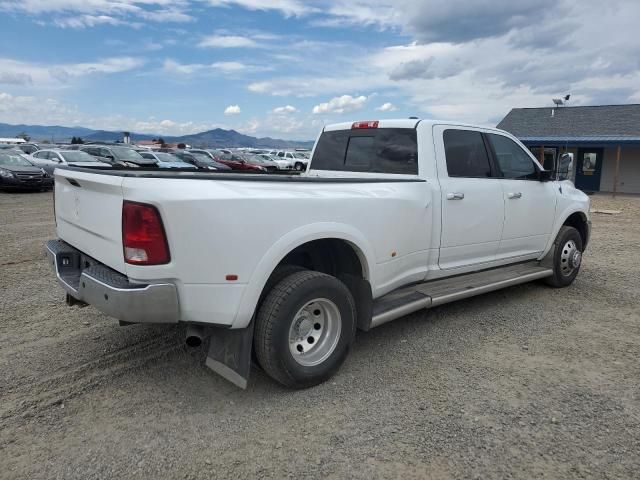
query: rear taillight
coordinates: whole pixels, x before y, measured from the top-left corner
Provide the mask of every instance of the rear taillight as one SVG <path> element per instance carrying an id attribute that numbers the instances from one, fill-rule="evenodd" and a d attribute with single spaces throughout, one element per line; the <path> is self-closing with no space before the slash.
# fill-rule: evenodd
<path id="1" fill-rule="evenodd" d="M 137 265 L 154 265 L 165 264 L 170 261 L 170 254 L 162 220 L 158 211 L 154 206 L 137 202 L 124 201 L 122 209 L 122 231 L 124 258 L 127 263 Z"/>

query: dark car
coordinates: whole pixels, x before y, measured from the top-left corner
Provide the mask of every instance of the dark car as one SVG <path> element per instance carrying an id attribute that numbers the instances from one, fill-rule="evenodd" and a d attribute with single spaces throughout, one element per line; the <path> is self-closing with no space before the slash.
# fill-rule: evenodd
<path id="1" fill-rule="evenodd" d="M 100 161 L 116 166 L 125 167 L 157 167 L 157 162 L 152 159 L 145 159 L 137 152 L 130 147 L 118 145 L 84 145 L 79 149 L 93 156 Z"/>
<path id="2" fill-rule="evenodd" d="M 41 169 L 35 166 L 18 154 L 10 152 L 5 152 L 0 150 L 0 189 L 25 190 L 41 190 L 53 188 L 53 178 Z"/>
<path id="3" fill-rule="evenodd" d="M 224 171 L 229 171 L 232 169 L 224 164 L 213 160 L 210 156 L 199 153 L 193 153 L 183 150 L 176 150 L 171 153 L 183 161 L 193 165 L 201 169 L 217 170 Z"/>

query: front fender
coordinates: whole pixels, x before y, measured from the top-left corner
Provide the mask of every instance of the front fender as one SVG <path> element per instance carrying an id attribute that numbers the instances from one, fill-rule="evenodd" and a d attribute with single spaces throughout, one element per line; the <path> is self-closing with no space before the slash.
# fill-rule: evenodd
<path id="1" fill-rule="evenodd" d="M 329 222 L 324 222 L 304 226 L 289 232 L 279 239 L 264 255 L 253 272 L 244 290 L 236 316 L 231 328 L 243 328 L 247 326 L 252 318 L 261 294 L 268 279 L 281 261 L 294 249 L 304 244 L 315 240 L 328 239 L 337 239 L 349 242 L 354 248 L 363 266 L 363 274 L 365 279 L 369 279 L 371 275 L 371 270 L 374 264 L 374 256 L 372 247 L 361 232 L 351 226 L 345 224 Z"/>
<path id="2" fill-rule="evenodd" d="M 558 201 L 556 219 L 554 223 L 552 231 L 545 249 L 539 259 L 544 258 L 553 246 L 554 243 L 560 229 L 571 215 L 578 213 L 582 214 L 588 222 L 589 218 L 590 201 L 588 196 L 581 191 L 577 189 L 571 184 L 563 182 L 561 186 L 563 193 L 558 197 Z"/>

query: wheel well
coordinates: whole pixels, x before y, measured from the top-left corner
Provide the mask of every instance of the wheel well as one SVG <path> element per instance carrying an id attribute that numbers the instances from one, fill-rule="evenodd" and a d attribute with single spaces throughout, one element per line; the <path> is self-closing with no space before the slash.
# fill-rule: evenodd
<path id="1" fill-rule="evenodd" d="M 587 220 L 585 214 L 581 212 L 575 212 L 568 217 L 565 221 L 563 225 L 574 227 L 578 231 L 582 239 L 583 251 L 586 247 L 589 239 L 588 232 Z"/>
<path id="2" fill-rule="evenodd" d="M 301 245 L 285 256 L 276 268 L 274 272 L 280 267 L 287 265 L 293 265 L 334 276 L 344 283 L 353 295 L 355 301 L 357 314 L 357 327 L 363 330 L 369 330 L 371 323 L 373 304 L 371 285 L 367 279 L 368 273 L 362 254 L 350 243 L 344 240 L 335 238 L 315 240 Z M 269 280 L 263 291 L 264 296 L 269 284 Z"/>
<path id="3" fill-rule="evenodd" d="M 343 274 L 347 274 L 356 276 L 360 278 L 366 278 L 366 273 L 359 255 L 351 244 L 346 241 L 339 239 L 322 239 L 306 243 L 296 248 L 291 252 L 285 256 L 278 266 L 287 265 L 297 265 L 307 269 L 322 272 L 336 277 Z"/>

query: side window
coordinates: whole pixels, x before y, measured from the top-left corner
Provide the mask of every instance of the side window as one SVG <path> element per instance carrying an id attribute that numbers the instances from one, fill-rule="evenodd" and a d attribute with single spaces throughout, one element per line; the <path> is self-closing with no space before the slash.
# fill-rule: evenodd
<path id="1" fill-rule="evenodd" d="M 278 152 L 277 155 L 279 157 L 285 157 L 285 153 L 283 152 Z"/>
<path id="2" fill-rule="evenodd" d="M 477 131 L 462 130 L 454 129 L 446 129 L 443 135 L 447 168 L 449 177 L 460 177 L 483 178 L 491 177 L 491 169 L 488 154 L 481 133 Z"/>
<path id="3" fill-rule="evenodd" d="M 45 153 L 47 152 L 39 151 L 35 153 L 32 155 L 36 158 L 43 159 L 45 158 Z"/>
<path id="4" fill-rule="evenodd" d="M 98 155 L 106 158 L 113 157 L 113 156 L 109 150 L 104 148 L 100 148 L 99 151 Z"/>
<path id="5" fill-rule="evenodd" d="M 501 135 L 489 134 L 490 141 L 494 150 L 499 169 L 505 178 L 514 179 L 537 179 L 537 171 L 533 161 L 529 156 L 519 145 L 509 138 Z"/>

